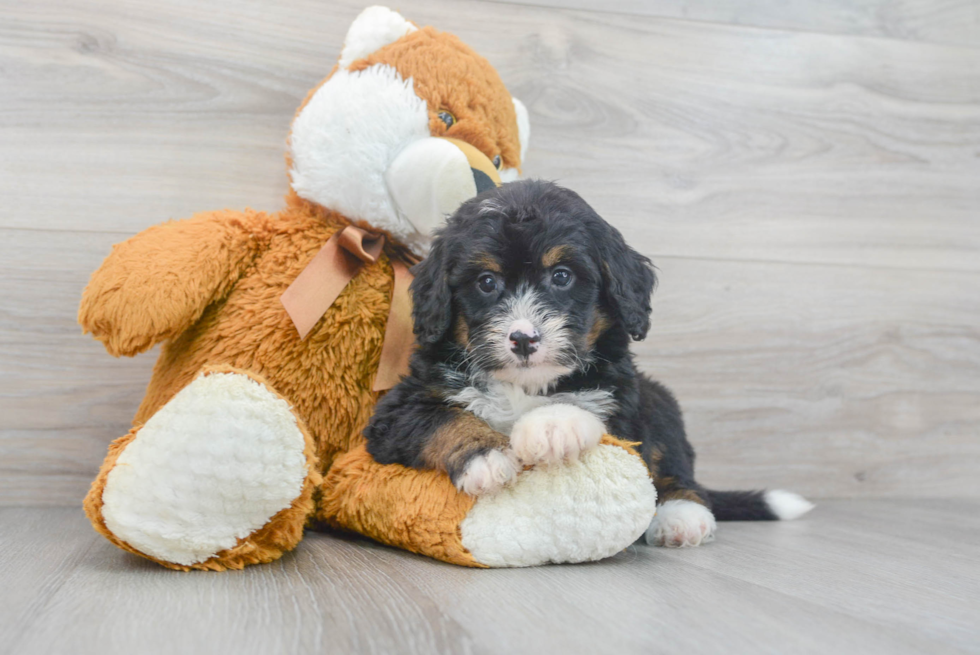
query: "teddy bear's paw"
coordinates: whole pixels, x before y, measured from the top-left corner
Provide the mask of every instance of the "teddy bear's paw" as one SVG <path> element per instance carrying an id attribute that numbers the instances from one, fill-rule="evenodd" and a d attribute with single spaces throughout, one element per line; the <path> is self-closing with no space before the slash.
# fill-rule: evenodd
<path id="1" fill-rule="evenodd" d="M 602 421 L 592 413 L 573 405 L 563 404 L 553 404 L 540 407 L 527 413 L 516 422 L 511 432 L 510 439 L 511 445 L 517 455 L 522 462 L 529 465 L 578 459 L 581 453 L 596 447 L 599 443 L 605 430 Z"/>
<path id="2" fill-rule="evenodd" d="M 163 561 L 188 566 L 207 560 L 219 552 L 236 546 L 300 497 L 309 470 L 305 436 L 288 403 L 263 384 L 240 373 L 212 373 L 197 378 L 152 416 L 125 448 L 108 474 L 102 497 L 101 515 L 108 530 L 138 551 Z"/>
<path id="3" fill-rule="evenodd" d="M 513 452 L 495 449 L 483 454 L 474 456 L 467 464 L 463 472 L 454 482 L 459 490 L 470 495 L 479 496 L 495 492 L 515 479 L 519 470 L 519 461 Z"/>
<path id="4" fill-rule="evenodd" d="M 697 546 L 713 540 L 717 522 L 711 511 L 702 504 L 687 500 L 669 500 L 657 508 L 657 513 L 646 532 L 645 539 L 648 544 L 667 547 L 688 547 Z"/>
<path id="5" fill-rule="evenodd" d="M 579 459 L 554 466 L 538 466 L 522 472 L 514 482 L 494 494 L 478 497 L 458 528 L 460 543 L 477 563 L 493 567 L 534 566 L 549 563 L 567 563 L 599 560 L 620 553 L 643 535 L 654 515 L 657 495 L 648 468 L 640 457 L 617 445 L 604 443 L 582 453 Z"/>

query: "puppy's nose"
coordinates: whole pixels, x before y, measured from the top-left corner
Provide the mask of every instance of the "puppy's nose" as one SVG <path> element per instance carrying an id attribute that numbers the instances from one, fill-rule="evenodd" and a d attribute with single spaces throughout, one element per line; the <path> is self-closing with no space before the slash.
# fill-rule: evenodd
<path id="1" fill-rule="evenodd" d="M 529 334 L 519 330 L 511 332 L 509 336 L 512 352 L 525 359 L 537 351 L 537 345 L 540 340 L 540 336 L 537 331 L 533 331 Z"/>

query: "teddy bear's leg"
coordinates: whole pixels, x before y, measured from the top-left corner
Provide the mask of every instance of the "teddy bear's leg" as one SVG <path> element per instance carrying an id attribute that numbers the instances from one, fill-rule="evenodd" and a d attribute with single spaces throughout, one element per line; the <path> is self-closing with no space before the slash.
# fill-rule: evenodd
<path id="1" fill-rule="evenodd" d="M 305 523 L 314 509 L 313 494 L 321 482 L 311 437 L 288 403 L 256 376 L 228 369 L 206 370 L 145 422 L 114 443 L 85 501 L 85 510 L 96 529 L 120 547 L 176 569 L 193 568 L 219 570 L 275 560 L 300 541 Z"/>
<path id="2" fill-rule="evenodd" d="M 368 453 L 365 446 L 361 445 L 338 457 L 324 478 L 323 491 L 316 518 L 330 525 L 360 533 L 384 543 L 459 565 L 476 567 L 487 566 L 476 560 L 461 543 L 459 527 L 475 503 L 475 498 L 457 491 L 446 474 L 431 470 L 416 470 L 397 465 L 379 465 Z"/>
<path id="3" fill-rule="evenodd" d="M 479 567 L 509 567 L 600 560 L 627 548 L 644 533 L 656 511 L 656 492 L 646 466 L 630 445 L 606 435 L 601 444 L 585 453 L 575 462 L 539 465 L 520 474 L 514 483 L 497 492 L 477 498 L 458 492 L 444 473 L 375 463 L 362 445 L 337 458 L 325 477 L 318 518 L 330 524 L 359 532 L 379 541 L 459 565 Z"/>

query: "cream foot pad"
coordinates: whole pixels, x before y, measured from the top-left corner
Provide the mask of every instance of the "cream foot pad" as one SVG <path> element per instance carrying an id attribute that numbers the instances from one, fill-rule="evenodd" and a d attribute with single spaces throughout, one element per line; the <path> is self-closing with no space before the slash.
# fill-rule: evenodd
<path id="1" fill-rule="evenodd" d="M 303 435 L 287 402 L 251 377 L 236 373 L 214 373 L 197 378 L 150 418 L 119 457 L 107 480 L 103 494 L 102 514 L 107 528 L 117 537 L 143 553 L 165 561 L 185 565 L 197 564 L 230 547 L 266 524 L 278 512 L 288 507 L 300 495 L 307 472 Z"/>
<path id="2" fill-rule="evenodd" d="M 599 560 L 613 555 L 627 547 L 643 535 L 656 511 L 656 492 L 643 461 L 620 447 L 604 444 L 585 452 L 577 462 L 535 466 L 534 470 L 518 476 L 515 483 L 492 495 L 480 497 L 460 525 L 462 544 L 478 562 L 493 567 L 532 566 L 549 563 L 570 563 Z"/>

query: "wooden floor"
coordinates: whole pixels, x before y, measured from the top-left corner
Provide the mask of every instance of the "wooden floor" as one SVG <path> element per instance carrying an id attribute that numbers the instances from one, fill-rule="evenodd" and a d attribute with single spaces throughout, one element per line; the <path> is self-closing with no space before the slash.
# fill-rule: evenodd
<path id="1" fill-rule="evenodd" d="M 880 501 L 825 501 L 806 519 L 791 523 L 722 524 L 717 541 L 699 549 L 667 550 L 638 545 L 603 563 L 516 570 L 473 570 L 454 567 L 364 541 L 325 534 L 310 533 L 296 551 L 274 564 L 228 573 L 175 573 L 123 552 L 96 535 L 78 509 L 1 509 L 0 522 L 0 653 L 98 655 L 155 653 L 265 655 L 284 653 L 799 653 L 909 653 L 980 652 L 980 502 Z"/>

